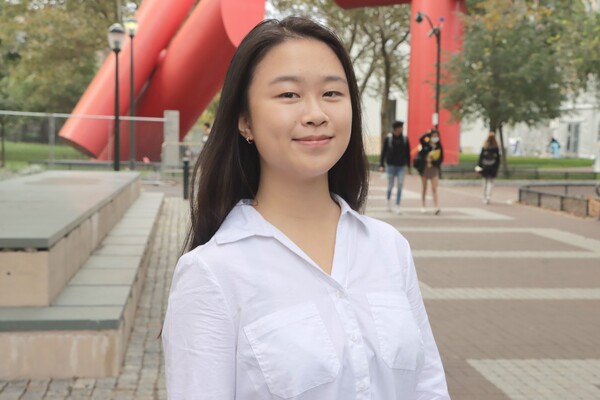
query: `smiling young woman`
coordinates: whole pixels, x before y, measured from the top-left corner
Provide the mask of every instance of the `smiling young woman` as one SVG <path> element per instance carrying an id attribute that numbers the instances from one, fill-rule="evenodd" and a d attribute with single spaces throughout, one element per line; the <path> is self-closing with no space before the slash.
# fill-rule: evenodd
<path id="1" fill-rule="evenodd" d="M 444 372 L 422 301 L 409 244 L 393 227 L 360 214 L 368 189 L 368 167 L 363 147 L 359 95 L 351 61 L 339 39 L 325 27 L 306 19 L 292 17 L 279 21 L 264 21 L 248 34 L 233 57 L 225 82 L 213 129 L 195 167 L 193 187 L 198 187 L 191 208 L 191 228 L 187 243 L 189 252 L 180 258 L 174 274 L 163 331 L 168 396 L 170 400 L 189 399 L 448 399 Z"/>
<path id="2" fill-rule="evenodd" d="M 259 154 L 261 174 L 272 179 L 278 177 L 286 187 L 295 181 L 318 179 L 326 184 L 328 172 L 341 157 L 346 149 L 351 135 L 352 111 L 349 89 L 342 64 L 330 48 L 321 41 L 300 38 L 288 40 L 272 48 L 257 67 L 248 91 L 249 110 L 240 117 L 239 128 L 243 135 L 254 140 Z M 309 64 L 302 60 L 313 60 Z"/>

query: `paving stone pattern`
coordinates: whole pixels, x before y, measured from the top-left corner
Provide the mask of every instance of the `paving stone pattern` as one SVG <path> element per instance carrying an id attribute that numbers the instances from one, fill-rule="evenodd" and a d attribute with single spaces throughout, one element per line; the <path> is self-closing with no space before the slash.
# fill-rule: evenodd
<path id="1" fill-rule="evenodd" d="M 443 185 L 440 189 L 442 212 L 436 216 L 430 207 L 424 215 L 420 210 L 420 179 L 415 176 L 407 176 L 400 215 L 387 211 L 385 205 L 385 179 L 374 173 L 366 213 L 394 225 L 411 243 L 427 309 L 445 367 L 451 396 L 455 400 L 600 400 L 600 221 L 575 217 L 556 212 L 515 204 L 518 194 L 517 187 L 504 186 L 496 188 L 490 205 L 482 204 L 480 187 Z M 0 382 L 0 400 L 126 399 L 147 400 L 166 399 L 159 334 L 173 269 L 178 258 L 186 231 L 187 203 L 176 197 L 167 197 L 160 219 L 148 273 L 121 375 L 117 378 L 97 379 L 41 380 Z M 180 196 L 180 189 L 169 187 L 171 195 Z"/>

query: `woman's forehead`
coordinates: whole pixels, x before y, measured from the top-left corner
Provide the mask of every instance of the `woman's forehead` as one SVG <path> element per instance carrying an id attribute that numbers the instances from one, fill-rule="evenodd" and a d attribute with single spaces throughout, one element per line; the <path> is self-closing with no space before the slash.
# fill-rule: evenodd
<path id="1" fill-rule="evenodd" d="M 345 80 L 346 78 L 345 72 L 341 62 L 333 50 L 325 43 L 316 39 L 306 38 L 295 38 L 286 40 L 270 49 L 256 67 L 255 75 L 265 73 L 273 79 L 277 79 L 276 75 L 299 78 L 301 75 L 318 73 L 330 77 L 339 76 Z"/>

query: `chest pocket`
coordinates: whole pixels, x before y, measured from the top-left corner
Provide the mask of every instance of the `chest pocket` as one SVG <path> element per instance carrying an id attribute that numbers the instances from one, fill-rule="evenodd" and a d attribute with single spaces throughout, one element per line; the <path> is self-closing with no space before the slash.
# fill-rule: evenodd
<path id="1" fill-rule="evenodd" d="M 336 378 L 340 368 L 340 363 L 329 335 L 316 306 L 312 304 L 305 304 L 285 309 L 266 316 L 244 327 L 244 332 L 252 349 L 271 394 L 285 398 L 290 398 L 323 384 L 331 382 Z"/>
<path id="2" fill-rule="evenodd" d="M 384 361 L 390 368 L 415 371 L 423 362 L 424 354 L 424 346 L 420 330 L 417 325 L 406 295 L 386 293 L 368 293 L 367 297 L 371 312 L 374 319 L 381 355 Z"/>

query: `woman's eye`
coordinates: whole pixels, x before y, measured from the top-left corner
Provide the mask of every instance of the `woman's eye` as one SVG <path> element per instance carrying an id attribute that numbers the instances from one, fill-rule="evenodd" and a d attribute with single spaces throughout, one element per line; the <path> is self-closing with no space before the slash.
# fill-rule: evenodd
<path id="1" fill-rule="evenodd" d="M 297 97 L 297 94 L 292 92 L 284 92 L 286 93 L 282 93 L 279 97 L 286 98 L 293 98 Z"/>
<path id="2" fill-rule="evenodd" d="M 326 97 L 336 97 L 341 95 L 341 93 L 336 91 L 328 91 L 324 93 L 325 98 Z"/>

